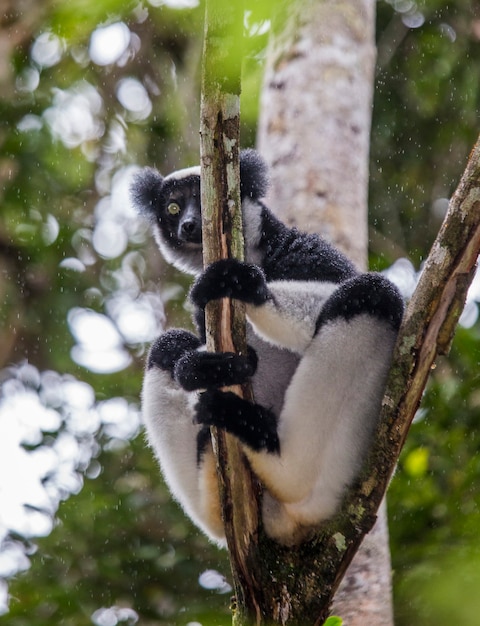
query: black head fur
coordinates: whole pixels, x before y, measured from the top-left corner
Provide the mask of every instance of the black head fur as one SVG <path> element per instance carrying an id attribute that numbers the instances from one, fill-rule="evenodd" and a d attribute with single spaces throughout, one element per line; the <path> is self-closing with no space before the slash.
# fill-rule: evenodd
<path id="1" fill-rule="evenodd" d="M 158 171 L 149 167 L 145 167 L 135 175 L 130 190 L 131 197 L 133 204 L 140 214 L 152 220 L 155 214 L 155 208 L 158 204 L 161 195 L 164 179 Z"/>
<path id="2" fill-rule="evenodd" d="M 170 180 L 174 181 L 178 184 L 183 180 L 182 176 L 185 171 L 185 178 L 199 176 L 192 173 L 192 169 L 181 170 L 171 174 L 165 178 L 156 170 L 150 167 L 144 167 L 134 178 L 130 191 L 133 204 L 140 214 L 150 219 L 155 218 L 155 210 L 158 206 L 164 192 L 164 184 Z M 268 167 L 258 152 L 253 149 L 247 149 L 240 152 L 240 160 L 241 200 L 248 198 L 252 200 L 258 200 L 266 195 L 269 186 Z"/>
<path id="3" fill-rule="evenodd" d="M 138 212 L 152 223 L 154 235 L 164 257 L 184 272 L 197 274 L 202 271 L 203 266 L 201 244 L 200 193 L 200 167 L 196 166 L 176 171 L 164 177 L 155 169 L 147 167 L 143 169 L 135 176 L 130 190 L 132 201 Z M 262 205 L 257 201 L 264 196 L 268 187 L 268 173 L 266 164 L 255 150 L 250 149 L 240 152 L 241 197 L 244 209 L 249 215 L 245 215 L 244 226 L 246 243 L 256 248 L 261 234 L 261 219 Z M 172 216 L 167 213 L 168 202 L 178 203 L 182 211 Z"/>
<path id="4" fill-rule="evenodd" d="M 267 192 L 269 184 L 268 172 L 268 168 L 265 162 L 258 152 L 252 149 L 247 149 L 240 152 L 240 168 L 241 196 L 242 200 L 246 198 L 257 200 L 265 196 Z"/>

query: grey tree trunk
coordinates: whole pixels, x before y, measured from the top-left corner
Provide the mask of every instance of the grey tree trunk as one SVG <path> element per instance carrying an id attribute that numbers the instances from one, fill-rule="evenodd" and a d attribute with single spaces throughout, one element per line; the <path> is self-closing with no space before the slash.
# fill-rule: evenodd
<path id="1" fill-rule="evenodd" d="M 281 219 L 304 230 L 318 232 L 337 245 L 362 269 L 366 268 L 367 250 L 367 203 L 369 146 L 375 59 L 375 0 L 301 0 L 295 3 L 283 2 L 280 17 L 274 28 L 269 51 L 262 95 L 258 139 L 259 150 L 270 164 L 272 184 L 268 203 Z M 391 626 L 393 622 L 391 596 L 391 569 L 385 506 L 382 506 L 375 528 L 367 536 L 349 568 L 335 598 L 333 613 L 341 616 L 347 626 Z"/>

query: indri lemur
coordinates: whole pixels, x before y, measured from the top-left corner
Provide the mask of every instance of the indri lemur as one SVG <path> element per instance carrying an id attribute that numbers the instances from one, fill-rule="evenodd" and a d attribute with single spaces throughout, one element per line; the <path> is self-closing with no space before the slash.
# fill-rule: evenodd
<path id="1" fill-rule="evenodd" d="M 185 330 L 168 330 L 157 338 L 150 349 L 143 389 L 143 414 L 148 436 L 170 489 L 192 520 L 219 544 L 224 541 L 209 428 L 212 424 L 237 436 L 253 470 L 263 484 L 262 519 L 267 535 L 284 544 L 300 542 L 316 524 L 332 516 L 338 509 L 347 486 L 351 485 L 366 455 L 377 420 L 392 351 L 403 312 L 403 301 L 394 285 L 377 273 L 359 273 L 347 258 L 318 235 L 301 233 L 282 224 L 261 201 L 267 189 L 267 168 L 258 153 L 248 149 L 240 155 L 241 195 L 246 261 L 221 260 L 203 270 L 199 166 L 181 170 L 164 177 L 149 167 L 138 173 L 131 188 L 134 204 L 151 222 L 156 240 L 167 261 L 196 277 L 190 295 L 197 310 L 199 337 Z M 228 296 L 246 302 L 249 352 L 246 356 L 205 351 L 203 310 L 208 301 Z M 246 402 L 221 387 L 242 383 L 251 377 L 256 403 Z"/>

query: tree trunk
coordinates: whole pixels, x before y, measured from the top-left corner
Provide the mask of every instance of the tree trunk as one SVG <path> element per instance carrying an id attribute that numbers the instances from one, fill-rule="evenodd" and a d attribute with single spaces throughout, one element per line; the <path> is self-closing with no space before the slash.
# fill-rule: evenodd
<path id="1" fill-rule="evenodd" d="M 306 0 L 285 7 L 271 40 L 262 96 L 258 140 L 260 151 L 272 167 L 269 204 L 282 220 L 303 230 L 320 233 L 342 249 L 361 269 L 365 269 L 367 256 L 367 211 L 368 165 L 375 57 L 375 0 L 321 1 L 313 2 Z M 348 626 L 390 626 L 393 622 L 391 598 L 390 561 L 386 509 L 383 505 L 374 529 L 367 536 L 348 570 L 334 600 L 333 613 L 341 615 Z"/>
<path id="2" fill-rule="evenodd" d="M 375 0 L 299 0 L 286 6 L 273 35 L 269 50 L 261 103 L 258 142 L 260 151 L 272 165 L 271 205 L 285 222 L 312 231 L 317 231 L 344 250 L 360 267 L 365 267 L 367 255 L 367 211 L 368 161 L 375 58 L 374 30 L 375 26 Z"/>
<path id="3" fill-rule="evenodd" d="M 280 546 L 265 536 L 261 524 L 257 532 L 240 521 L 235 530 L 235 514 L 225 522 L 233 569 L 237 595 L 236 625 L 283 623 L 293 626 L 322 625 L 329 613 L 333 596 L 347 573 L 336 608 L 348 625 L 391 625 L 390 580 L 386 526 L 379 525 L 363 544 L 363 554 L 351 565 L 366 533 L 372 530 L 387 486 L 421 396 L 431 366 L 438 351 L 447 349 L 462 308 L 480 246 L 480 142 L 475 148 L 408 309 L 399 336 L 375 440 L 360 477 L 350 489 L 338 516 L 321 526 L 313 538 L 291 549 Z M 260 148 L 274 164 L 274 182 L 278 206 L 293 206 L 298 226 L 312 229 L 313 214 L 306 215 L 307 224 L 298 222 L 298 207 L 319 205 L 322 220 L 336 225 L 351 224 L 350 239 L 345 231 L 318 229 L 346 250 L 350 240 L 355 250 L 351 255 L 362 267 L 366 254 L 366 198 L 368 145 L 373 67 L 373 0 L 313 3 L 303 0 L 285 22 L 276 39 L 267 76 L 266 94 L 271 98 L 263 107 Z M 239 487 L 239 500 L 232 490 L 232 509 L 247 504 L 250 488 Z M 238 479 L 236 461 L 222 467 L 222 479 Z M 224 131 L 207 124 L 206 133 L 221 141 Z M 327 48 L 324 57 L 315 50 L 318 36 Z M 313 77 L 306 68 L 311 53 L 317 68 Z M 228 156 L 224 154 L 224 174 L 221 167 L 217 175 L 228 179 Z M 326 109 L 321 108 L 323 93 L 327 88 L 337 94 L 326 99 Z M 312 92 L 317 94 L 319 108 L 313 109 Z M 319 120 L 329 129 L 323 139 Z M 293 10 L 286 1 L 281 6 L 285 13 Z M 315 78 L 324 86 L 319 95 Z M 355 209 L 343 217 L 342 208 Z M 306 125 L 298 124 L 305 113 Z M 281 187 L 290 180 L 292 189 Z M 202 154 L 202 167 L 209 164 Z"/>

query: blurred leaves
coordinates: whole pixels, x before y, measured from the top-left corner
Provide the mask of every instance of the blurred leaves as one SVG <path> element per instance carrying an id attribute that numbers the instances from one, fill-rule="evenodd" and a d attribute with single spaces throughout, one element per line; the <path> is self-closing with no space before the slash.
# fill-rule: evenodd
<path id="1" fill-rule="evenodd" d="M 398 590 L 399 615 L 407 616 L 404 623 L 411 623 L 409 615 L 415 615 L 416 620 L 424 626 L 436 626 L 440 624 L 462 624 L 462 626 L 477 626 L 480 607 L 480 599 L 478 592 L 480 581 L 480 554 L 478 549 L 466 548 L 455 545 L 445 547 L 443 554 L 430 559 L 414 568 L 402 582 Z M 409 610 L 402 609 L 402 605 L 409 606 Z"/>
<path id="2" fill-rule="evenodd" d="M 157 467 L 150 454 L 145 454 L 144 437 L 139 437 L 128 446 L 119 450 L 103 451 L 98 459 L 103 471 L 98 479 L 87 481 L 82 491 L 65 502 L 59 511 L 57 527 L 52 535 L 39 541 L 39 548 L 28 574 L 18 579 L 12 589 L 11 612 L 5 619 L 12 626 L 34 623 L 38 626 L 55 624 L 90 625 L 93 613 L 101 607 L 121 606 L 132 607 L 141 618 L 141 624 L 186 624 L 191 621 L 202 621 L 204 616 L 228 622 L 228 599 L 214 591 L 203 590 L 198 583 L 199 576 L 208 567 L 227 572 L 226 556 L 201 537 L 173 502 L 161 480 Z"/>
<path id="3" fill-rule="evenodd" d="M 120 17 L 131 13 L 139 5 L 133 0 L 103 0 L 99 2 L 95 0 L 76 0 L 72 2 L 67 2 L 60 0 L 51 0 L 49 15 L 46 21 L 45 26 L 61 37 L 66 39 L 70 45 L 84 44 L 92 32 L 100 25 L 111 23 Z"/>
<path id="4" fill-rule="evenodd" d="M 396 623 L 408 625 L 418 618 L 422 624 L 454 624 L 453 614 L 439 610 L 446 597 L 453 598 L 454 585 L 449 596 L 434 593 L 433 580 L 445 578 L 441 584 L 450 584 L 452 572 L 467 568 L 468 572 L 478 564 L 478 529 L 480 522 L 480 464 L 478 455 L 479 447 L 480 411 L 479 392 L 480 335 L 477 322 L 477 327 L 469 330 L 459 328 L 449 359 L 439 359 L 422 402 L 422 408 L 412 428 L 389 492 L 390 529 L 395 567 L 395 580 L 398 586 L 398 614 Z M 465 617 L 475 605 L 475 598 L 469 604 L 467 592 L 457 597 L 458 606 L 465 606 Z M 456 554 L 459 560 L 455 569 L 445 567 L 446 559 L 454 560 Z M 464 621 L 459 617 L 459 623 L 474 624 L 474 621 Z"/>
<path id="5" fill-rule="evenodd" d="M 372 224 L 388 240 L 393 240 L 396 246 L 402 246 L 416 264 L 425 256 L 443 216 L 440 199 L 449 197 L 455 187 L 470 150 L 478 135 L 480 102 L 478 65 L 480 61 L 478 7 L 474 1 L 462 0 L 453 3 L 440 0 L 404 3 L 378 2 L 378 62 L 372 130 L 370 208 Z M 419 28 L 407 28 L 402 7 L 412 7 L 410 11 L 421 11 L 424 22 Z M 389 4 L 400 7 L 398 12 L 392 10 Z"/>

